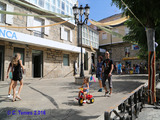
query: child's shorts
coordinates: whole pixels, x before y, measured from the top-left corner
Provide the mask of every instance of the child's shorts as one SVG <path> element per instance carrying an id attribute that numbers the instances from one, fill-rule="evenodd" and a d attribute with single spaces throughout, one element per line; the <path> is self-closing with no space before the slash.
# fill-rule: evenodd
<path id="1" fill-rule="evenodd" d="M 89 89 L 84 89 L 83 92 L 85 92 L 89 93 Z"/>

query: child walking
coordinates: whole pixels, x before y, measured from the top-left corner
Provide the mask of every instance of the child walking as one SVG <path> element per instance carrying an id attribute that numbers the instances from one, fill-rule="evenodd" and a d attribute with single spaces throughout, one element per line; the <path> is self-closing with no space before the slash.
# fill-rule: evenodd
<path id="1" fill-rule="evenodd" d="M 86 96 L 89 92 L 89 77 L 84 77 L 83 81 L 84 79 L 82 86 L 79 88 L 83 88 L 84 101 L 82 102 L 86 103 Z M 81 91 L 79 91 L 78 98 L 79 100 L 81 92 Z"/>

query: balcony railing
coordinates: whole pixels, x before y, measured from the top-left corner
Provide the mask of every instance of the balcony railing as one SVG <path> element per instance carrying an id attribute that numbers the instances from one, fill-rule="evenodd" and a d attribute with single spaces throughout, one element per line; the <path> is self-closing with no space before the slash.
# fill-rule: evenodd
<path id="1" fill-rule="evenodd" d="M 44 33 L 42 32 L 37 31 L 33 31 L 34 35 L 34 36 L 44 38 Z"/>

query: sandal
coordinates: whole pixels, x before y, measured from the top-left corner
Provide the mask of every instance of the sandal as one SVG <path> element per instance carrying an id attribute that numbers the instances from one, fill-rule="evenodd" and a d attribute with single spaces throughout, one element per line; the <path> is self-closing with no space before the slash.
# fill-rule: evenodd
<path id="1" fill-rule="evenodd" d="M 16 98 L 13 98 L 12 102 L 15 102 L 16 100 Z"/>
<path id="2" fill-rule="evenodd" d="M 18 94 L 16 97 L 17 98 L 20 100 L 21 100 L 21 98 Z"/>

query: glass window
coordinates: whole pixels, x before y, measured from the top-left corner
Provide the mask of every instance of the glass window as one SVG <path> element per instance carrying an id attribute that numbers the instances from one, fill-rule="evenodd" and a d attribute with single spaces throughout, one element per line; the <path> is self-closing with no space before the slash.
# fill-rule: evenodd
<path id="1" fill-rule="evenodd" d="M 66 11 L 68 15 L 69 13 L 69 7 L 70 6 L 66 5 Z"/>
<path id="2" fill-rule="evenodd" d="M 14 57 L 16 53 L 20 53 L 21 55 L 22 64 L 24 65 L 24 48 L 19 48 L 15 47 L 14 50 L 13 56 L 14 54 Z"/>
<path id="3" fill-rule="evenodd" d="M 55 12 L 55 6 L 51 6 L 51 11 L 54 12 Z"/>
<path id="4" fill-rule="evenodd" d="M 55 0 L 51 0 L 51 4 L 55 5 Z"/>
<path id="5" fill-rule="evenodd" d="M 70 1 L 66 0 L 66 3 L 69 4 L 69 2 Z"/>
<path id="6" fill-rule="evenodd" d="M 60 0 L 57 0 L 57 7 L 61 8 L 60 7 Z"/>
<path id="7" fill-rule="evenodd" d="M 45 9 L 50 10 L 50 5 L 47 1 L 45 4 Z"/>
<path id="8" fill-rule="evenodd" d="M 68 41 L 70 40 L 70 30 L 69 30 L 65 28 L 64 31 L 63 36 L 64 34 L 64 39 Z"/>
<path id="9" fill-rule="evenodd" d="M 68 54 L 64 54 L 63 57 L 63 66 L 69 66 L 69 55 Z"/>
<path id="10" fill-rule="evenodd" d="M 64 15 L 65 14 L 64 11 L 60 11 L 62 12 L 60 13 Z"/>
<path id="11" fill-rule="evenodd" d="M 44 0 L 39 0 L 38 3 L 39 6 L 44 7 Z"/>
<path id="12" fill-rule="evenodd" d="M 34 4 L 37 4 L 37 0 L 32 0 L 30 1 Z"/>
<path id="13" fill-rule="evenodd" d="M 70 8 L 70 15 L 72 15 L 72 8 Z"/>
<path id="14" fill-rule="evenodd" d="M 34 36 L 41 37 L 43 38 L 44 36 L 43 37 L 44 33 L 43 35 L 44 29 L 45 28 L 34 28 L 34 32 L 33 30 L 34 34 Z M 41 18 L 37 18 L 35 17 L 33 22 L 34 24 L 34 26 L 42 26 L 43 24 L 43 20 Z"/>
<path id="15" fill-rule="evenodd" d="M 60 9 L 57 9 L 57 13 L 60 13 Z"/>
<path id="16" fill-rule="evenodd" d="M 64 10 L 65 10 L 65 3 L 63 1 L 62 4 L 61 9 Z"/>
<path id="17" fill-rule="evenodd" d="M 5 15 L 4 14 L 0 14 L 0 22 L 3 23 L 5 22 Z M 5 10 L 5 5 L 1 3 L 0 4 L 0 10 Z"/>

